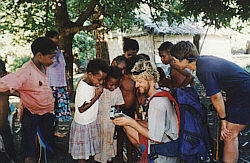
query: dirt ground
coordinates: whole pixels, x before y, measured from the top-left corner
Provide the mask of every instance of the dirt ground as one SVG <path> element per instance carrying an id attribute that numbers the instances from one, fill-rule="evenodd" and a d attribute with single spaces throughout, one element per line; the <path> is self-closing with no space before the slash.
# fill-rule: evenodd
<path id="1" fill-rule="evenodd" d="M 69 133 L 63 138 L 57 138 L 55 139 L 56 145 L 56 153 L 58 157 L 57 159 L 49 158 L 48 157 L 48 162 L 57 163 L 74 163 L 78 161 L 74 161 L 68 153 L 68 140 L 69 136 L 70 122 L 67 123 L 60 123 L 60 132 L 64 132 L 66 131 Z M 239 149 L 240 153 L 239 158 L 239 163 L 250 163 L 250 146 L 249 141 L 250 135 L 250 131 L 249 127 L 240 133 L 239 140 Z M 210 133 L 211 136 L 213 141 L 213 145 L 216 146 L 216 138 L 217 124 L 218 120 L 215 111 L 211 111 L 207 108 L 207 116 Z M 14 135 L 14 141 L 16 148 L 17 158 L 17 162 L 19 163 L 23 162 L 20 155 L 20 144 L 21 138 L 20 133 L 20 124 L 17 122 L 15 122 L 16 130 L 15 128 Z M 205 92 L 203 88 L 199 83 L 197 86 L 200 96 L 201 102 L 208 108 L 211 103 L 210 99 L 209 98 L 205 96 Z M 0 158 L 0 163 L 2 163 L 1 160 Z M 89 161 L 92 162 L 94 161 Z"/>

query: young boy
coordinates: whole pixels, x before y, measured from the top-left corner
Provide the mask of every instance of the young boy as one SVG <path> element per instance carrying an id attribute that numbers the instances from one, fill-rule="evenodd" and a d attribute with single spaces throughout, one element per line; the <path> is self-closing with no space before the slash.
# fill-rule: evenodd
<path id="1" fill-rule="evenodd" d="M 76 90 L 75 105 L 75 109 L 74 120 L 72 121 L 69 142 L 69 152 L 72 156 L 72 157 L 80 162 L 86 162 L 90 157 L 95 155 L 100 152 L 100 125 L 97 117 L 99 105 L 99 98 L 103 91 L 103 84 L 109 70 L 109 66 L 103 60 L 99 59 L 94 59 L 88 62 L 87 69 L 87 73 L 86 78 L 80 81 L 78 86 Z"/>
<path id="2" fill-rule="evenodd" d="M 137 41 L 133 39 L 127 38 L 125 38 L 124 41 L 123 52 L 124 50 L 124 56 L 127 58 L 129 58 L 137 54 L 139 50 L 139 45 Z"/>
<path id="3" fill-rule="evenodd" d="M 172 78 L 171 81 L 168 80 L 167 79 L 165 84 L 163 83 L 161 84 L 166 85 L 170 88 L 171 88 L 174 86 L 178 87 L 183 88 L 189 84 L 190 84 L 193 82 L 194 76 L 185 70 L 181 70 L 179 67 L 174 64 L 172 64 L 172 58 L 170 54 L 170 51 L 173 46 L 173 45 L 171 42 L 167 41 L 163 43 L 162 43 L 158 49 L 161 60 L 163 64 L 168 65 L 170 64 L 170 71 L 169 71 L 171 76 L 175 76 L 175 78 Z M 174 74 L 179 74 L 180 72 L 180 75 L 176 75 Z"/>
<path id="4" fill-rule="evenodd" d="M 4 77 L 0 79 L 0 92 L 5 92 L 10 91 L 10 93 L 17 91 L 20 93 L 21 109 L 23 113 L 22 116 L 22 131 L 21 152 L 25 158 L 25 162 L 36 162 L 36 147 L 35 142 L 38 129 L 39 128 L 47 144 L 53 148 L 53 142 L 54 104 L 54 100 L 51 89 L 48 82 L 45 72 L 45 67 L 50 66 L 54 61 L 54 56 L 56 55 L 57 49 L 56 45 L 53 41 L 48 38 L 44 37 L 39 37 L 32 43 L 31 48 L 33 54 L 33 58 L 22 66 L 16 73 L 9 74 Z"/>
<path id="5" fill-rule="evenodd" d="M 114 138 L 115 126 L 112 122 L 112 120 L 116 115 L 116 110 L 120 110 L 120 105 L 124 104 L 124 102 L 121 90 L 118 88 L 119 84 L 119 82 L 122 76 L 122 72 L 121 71 L 118 67 L 112 66 L 111 66 L 110 70 L 106 79 L 105 86 L 105 88 L 100 98 L 98 117 L 99 123 L 100 123 L 101 133 L 101 142 L 100 153 L 99 153 L 95 155 L 95 159 L 96 161 L 105 163 L 112 160 L 116 155 L 117 153 L 117 142 Z"/>

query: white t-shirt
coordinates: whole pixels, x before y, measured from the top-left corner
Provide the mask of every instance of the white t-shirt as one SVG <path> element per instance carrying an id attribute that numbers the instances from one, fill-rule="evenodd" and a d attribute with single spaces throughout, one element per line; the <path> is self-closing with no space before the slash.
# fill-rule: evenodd
<path id="1" fill-rule="evenodd" d="M 87 83 L 82 80 L 81 80 L 76 90 L 75 105 L 75 111 L 74 118 L 75 122 L 84 125 L 89 124 L 97 119 L 98 108 L 99 100 L 96 100 L 94 104 L 88 109 L 85 112 L 81 113 L 79 112 L 78 107 L 81 107 L 86 101 L 88 104 L 95 95 L 95 89 L 96 87 L 88 85 Z"/>

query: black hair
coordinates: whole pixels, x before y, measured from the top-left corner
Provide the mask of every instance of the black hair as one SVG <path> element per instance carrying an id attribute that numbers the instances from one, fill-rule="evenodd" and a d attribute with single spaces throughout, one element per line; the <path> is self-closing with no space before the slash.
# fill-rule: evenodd
<path id="1" fill-rule="evenodd" d="M 92 59 L 94 60 L 90 60 L 87 66 L 87 73 L 91 72 L 94 76 L 95 75 L 99 73 L 99 71 L 101 71 L 108 74 L 109 70 L 109 66 L 104 60 L 100 59 Z"/>
<path id="2" fill-rule="evenodd" d="M 127 58 L 126 57 L 122 55 L 123 56 L 118 56 L 114 58 L 112 62 L 114 62 L 114 61 L 118 64 L 116 65 L 123 64 L 127 65 L 126 61 L 127 63 Z"/>
<path id="3" fill-rule="evenodd" d="M 58 33 L 56 31 L 52 30 L 51 31 L 47 31 L 45 35 L 45 37 L 54 38 L 52 37 L 58 36 Z"/>
<path id="4" fill-rule="evenodd" d="M 137 62 L 142 59 L 143 60 L 145 60 L 146 62 L 146 60 L 143 56 L 139 55 L 135 55 L 130 58 L 128 58 L 127 63 L 127 67 L 125 71 L 126 74 L 130 74 L 132 69 L 133 69 L 134 66 L 136 62 Z"/>
<path id="5" fill-rule="evenodd" d="M 140 56 L 144 57 L 145 60 L 149 61 L 150 59 L 149 55 L 142 53 L 137 55 Z"/>
<path id="6" fill-rule="evenodd" d="M 5 76 L 7 72 L 6 71 L 5 62 L 0 59 L 0 77 L 1 77 Z"/>
<path id="7" fill-rule="evenodd" d="M 34 56 L 39 52 L 41 52 L 43 56 L 44 55 L 47 55 L 51 53 L 53 51 L 57 50 L 57 46 L 52 40 L 47 37 L 40 37 L 35 40 L 34 41 L 31 46 L 31 49 Z"/>
<path id="8" fill-rule="evenodd" d="M 157 71 L 158 71 L 160 75 L 160 80 L 159 78 L 160 81 L 165 79 L 166 77 L 166 75 L 164 71 L 161 67 L 157 67 Z"/>
<path id="9" fill-rule="evenodd" d="M 128 38 L 124 38 L 124 44 L 123 48 L 124 52 L 127 52 L 129 50 L 135 50 L 137 53 L 139 50 L 139 45 L 137 41 L 133 39 Z"/>
<path id="10" fill-rule="evenodd" d="M 192 60 L 196 59 L 199 55 L 199 54 L 196 48 L 191 42 L 187 41 L 181 41 L 179 42 L 173 46 L 170 52 L 170 55 L 180 60 L 185 59 L 187 59 L 191 61 Z"/>
<path id="11" fill-rule="evenodd" d="M 110 66 L 106 81 L 107 81 L 111 78 L 112 78 L 120 80 L 122 76 L 122 72 L 121 69 L 115 66 Z"/>
<path id="12" fill-rule="evenodd" d="M 159 52 L 166 51 L 170 51 L 173 46 L 173 43 L 169 42 L 170 41 L 166 41 L 162 43 L 158 49 Z"/>

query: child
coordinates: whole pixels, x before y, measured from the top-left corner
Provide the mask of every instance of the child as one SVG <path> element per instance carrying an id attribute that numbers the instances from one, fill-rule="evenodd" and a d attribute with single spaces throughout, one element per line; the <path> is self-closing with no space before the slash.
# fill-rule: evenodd
<path id="1" fill-rule="evenodd" d="M 8 119 L 9 105 L 8 96 L 1 93 L 0 96 L 0 131 L 8 125 Z M 5 67 L 5 63 L 1 60 L 0 61 L 0 78 L 1 78 L 7 74 Z"/>
<path id="2" fill-rule="evenodd" d="M 25 162 L 36 162 L 36 137 L 38 129 L 39 128 L 47 144 L 53 148 L 53 139 L 54 107 L 54 100 L 51 89 L 48 82 L 45 72 L 45 66 L 49 66 L 53 64 L 54 56 L 56 55 L 57 49 L 56 44 L 48 38 L 44 37 L 39 37 L 32 43 L 31 48 L 32 52 L 34 56 L 31 60 L 26 63 L 15 73 L 9 74 L 4 77 L 0 79 L 0 92 L 5 92 L 10 91 L 10 93 L 17 91 L 20 93 L 21 109 L 23 111 L 22 118 L 22 129 L 21 152 L 25 158 Z"/>
<path id="3" fill-rule="evenodd" d="M 133 39 L 128 38 L 124 38 L 124 42 L 123 49 L 124 55 L 126 58 L 130 58 L 138 53 L 139 49 L 139 45 L 137 41 Z"/>
<path id="4" fill-rule="evenodd" d="M 4 155 L 1 154 L 2 150 L 0 153 L 1 161 L 6 162 L 10 162 L 15 159 L 15 152 L 13 140 L 13 135 L 12 135 L 10 126 L 8 123 L 8 114 L 10 109 L 9 108 L 9 98 L 7 94 L 4 94 L 0 93 L 0 138 L 4 139 L 3 140 L 3 142 L 0 141 L 0 147 L 2 142 L 2 147 L 4 147 L 4 151 L 5 151 Z M 7 74 L 5 66 L 5 64 L 1 59 L 0 62 L 0 78 L 1 78 Z"/>
<path id="5" fill-rule="evenodd" d="M 171 76 L 177 76 L 175 75 L 176 73 L 179 74 L 179 73 L 182 75 L 178 75 L 179 78 L 177 79 L 178 78 L 171 79 L 171 82 L 168 80 L 167 79 L 165 83 L 160 83 L 167 87 L 171 88 L 174 86 L 182 88 L 186 88 L 184 87 L 190 84 L 193 84 L 194 76 L 186 70 L 184 70 L 180 69 L 180 67 L 172 63 L 172 58 L 170 54 L 170 51 L 173 46 L 173 45 L 171 42 L 167 41 L 163 43 L 162 43 L 158 49 L 159 53 L 159 54 L 161 58 L 162 63 L 166 65 L 170 65 L 170 71 L 169 71 Z"/>
<path id="6" fill-rule="evenodd" d="M 117 87 L 119 86 L 119 82 L 122 76 L 122 72 L 121 71 L 118 67 L 112 66 L 111 65 L 110 71 L 108 74 L 106 81 L 105 86 L 106 89 L 104 89 L 99 101 L 99 110 L 98 117 L 100 125 L 101 131 L 101 152 L 95 156 L 94 160 L 95 159 L 96 161 L 105 163 L 108 161 L 112 161 L 112 158 L 116 156 L 117 152 L 117 144 L 116 140 L 113 139 L 115 130 L 115 126 L 112 122 L 110 114 L 111 108 L 111 107 L 115 106 L 115 108 L 119 110 L 120 105 L 124 104 L 123 96 L 122 95 L 121 90 Z"/>
<path id="7" fill-rule="evenodd" d="M 94 155 L 100 152 L 100 126 L 97 117 L 98 110 L 99 100 L 98 100 L 103 91 L 103 87 L 102 86 L 103 82 L 107 75 L 109 68 L 107 64 L 103 60 L 99 59 L 94 59 L 89 62 L 87 66 L 87 74 L 85 79 L 80 81 L 78 86 L 76 90 L 75 105 L 75 109 L 74 120 L 72 121 L 70 134 L 69 145 L 69 151 L 74 159 L 76 159 L 80 162 L 84 162 L 89 159 L 89 157 Z"/>
<path id="8" fill-rule="evenodd" d="M 67 132 L 61 133 L 59 131 L 59 122 L 66 122 L 71 120 L 71 113 L 69 101 L 69 95 L 68 91 L 67 86 L 65 71 L 65 67 L 66 65 L 63 53 L 59 50 L 58 50 L 56 55 L 55 58 L 55 63 L 47 68 L 47 75 L 50 86 L 51 87 L 53 91 L 53 95 L 55 99 L 55 106 L 54 110 L 55 114 L 55 136 L 59 137 L 63 137 L 66 136 Z M 51 30 L 53 31 L 49 31 L 44 35 L 49 38 L 57 45 L 59 44 L 58 32 Z"/>

